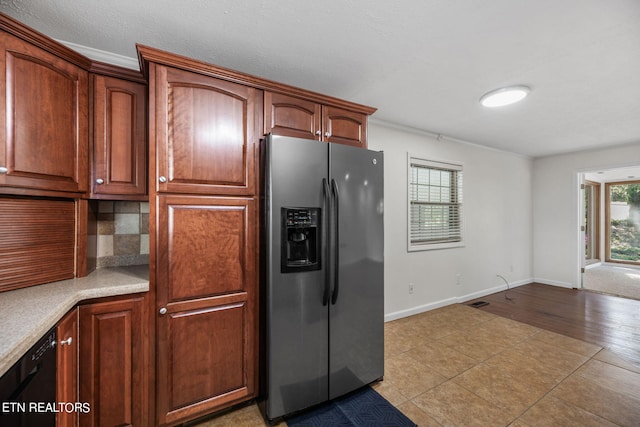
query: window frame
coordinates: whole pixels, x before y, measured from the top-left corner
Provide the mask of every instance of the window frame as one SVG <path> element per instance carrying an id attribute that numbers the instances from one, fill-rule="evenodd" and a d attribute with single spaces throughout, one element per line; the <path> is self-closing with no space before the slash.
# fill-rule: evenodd
<path id="1" fill-rule="evenodd" d="M 466 223 L 464 216 L 463 195 L 464 185 L 464 166 L 463 162 L 429 158 L 424 156 L 407 153 L 407 194 L 406 198 L 407 202 L 407 250 L 410 252 L 447 249 L 465 247 L 465 242 L 464 240 L 465 232 L 464 228 Z M 457 184 L 455 190 L 458 197 L 457 204 L 458 208 L 460 240 L 448 242 L 412 242 L 411 234 L 412 222 L 412 214 L 411 210 L 412 200 L 411 196 L 412 174 L 413 165 L 420 165 L 428 168 L 462 172 L 461 183 Z"/>
<path id="2" fill-rule="evenodd" d="M 611 258 L 611 186 L 628 185 L 633 185 L 640 184 L 640 180 L 634 180 L 604 182 L 605 190 L 605 219 L 604 223 L 605 227 L 605 241 L 604 245 L 605 253 L 605 262 L 610 263 L 631 265 L 636 266 L 640 265 L 640 261 L 624 260 Z"/>

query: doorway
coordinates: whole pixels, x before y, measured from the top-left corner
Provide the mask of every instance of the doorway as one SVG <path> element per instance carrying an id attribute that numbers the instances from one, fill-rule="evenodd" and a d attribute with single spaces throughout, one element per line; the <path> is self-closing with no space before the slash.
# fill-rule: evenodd
<path id="1" fill-rule="evenodd" d="M 580 205 L 581 217 L 580 231 L 581 247 L 581 276 L 582 288 L 599 292 L 640 299 L 640 167 L 619 168 L 585 172 L 580 175 L 581 189 Z"/>

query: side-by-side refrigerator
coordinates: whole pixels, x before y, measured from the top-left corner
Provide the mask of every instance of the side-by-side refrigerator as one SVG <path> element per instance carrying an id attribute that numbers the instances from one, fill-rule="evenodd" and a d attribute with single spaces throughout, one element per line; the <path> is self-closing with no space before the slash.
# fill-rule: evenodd
<path id="1" fill-rule="evenodd" d="M 263 143 L 262 152 L 264 165 L 263 212 L 263 249 L 266 255 L 263 271 L 265 310 L 265 399 L 262 406 L 266 417 L 272 420 L 338 397 L 383 377 L 384 351 L 383 167 L 383 153 L 360 148 L 289 137 L 269 135 Z"/>

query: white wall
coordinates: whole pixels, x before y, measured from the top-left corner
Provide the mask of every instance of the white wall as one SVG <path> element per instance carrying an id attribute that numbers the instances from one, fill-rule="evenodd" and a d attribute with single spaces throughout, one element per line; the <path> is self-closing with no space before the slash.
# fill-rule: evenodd
<path id="1" fill-rule="evenodd" d="M 534 159 L 533 166 L 533 268 L 535 280 L 542 283 L 579 288 L 580 284 L 579 268 L 582 248 L 578 232 L 580 213 L 579 209 L 578 174 L 587 171 L 636 165 L 640 165 L 640 143 L 600 150 L 587 151 Z"/>
<path id="2" fill-rule="evenodd" d="M 390 320 L 441 306 L 474 298 L 505 289 L 504 282 L 495 275 L 500 273 L 513 285 L 528 283 L 532 280 L 532 237 L 531 198 L 532 164 L 530 158 L 446 139 L 439 140 L 425 133 L 414 132 L 375 122 L 369 125 L 368 143 L 370 149 L 384 151 L 385 165 L 385 316 Z M 456 161 L 464 163 L 463 205 L 464 213 L 464 247 L 444 250 L 407 252 L 407 152 L 427 159 Z M 409 282 L 416 286 L 412 295 L 408 293 Z M 459 273 L 460 285 L 456 284 Z"/>

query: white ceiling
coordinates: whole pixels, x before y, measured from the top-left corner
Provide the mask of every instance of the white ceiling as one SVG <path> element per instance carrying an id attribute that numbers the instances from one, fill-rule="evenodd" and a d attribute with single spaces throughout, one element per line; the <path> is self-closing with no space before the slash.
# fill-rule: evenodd
<path id="1" fill-rule="evenodd" d="M 60 0 L 52 1 L 0 0 L 0 11 L 56 39 L 136 59 L 135 43 L 144 44 L 259 76 L 379 108 L 375 119 L 534 157 L 593 148 L 640 142 L 640 0 L 279 0 L 136 0 Z M 531 95 L 520 104 L 499 109 L 483 109 L 477 101 L 483 93 L 512 83 L 531 86 Z"/>
<path id="2" fill-rule="evenodd" d="M 636 181 L 640 180 L 640 165 L 635 167 L 628 167 L 613 169 L 606 169 L 587 172 L 583 175 L 586 180 L 603 183 L 605 182 L 628 181 Z"/>

